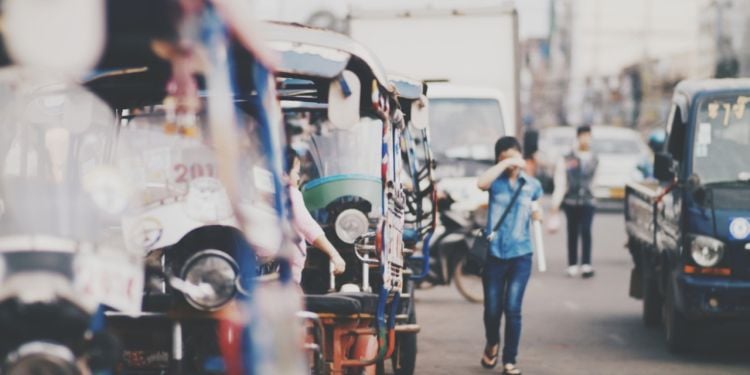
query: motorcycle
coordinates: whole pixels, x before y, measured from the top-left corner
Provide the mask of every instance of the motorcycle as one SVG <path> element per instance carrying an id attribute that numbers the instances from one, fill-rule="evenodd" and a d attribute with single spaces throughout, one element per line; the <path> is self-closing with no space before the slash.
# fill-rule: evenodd
<path id="1" fill-rule="evenodd" d="M 430 244 L 429 270 L 424 278 L 419 281 L 417 287 L 425 289 L 440 285 L 449 285 L 452 281 L 461 295 L 469 302 L 478 303 L 483 302 L 483 289 L 481 275 L 481 265 L 468 254 L 476 233 L 486 221 L 486 208 L 482 208 L 469 212 L 452 208 L 453 200 L 448 194 L 443 193 L 437 204 L 440 224 L 435 231 Z"/>
<path id="2" fill-rule="evenodd" d="M 288 274 L 288 252 L 293 246 L 289 233 L 280 174 L 280 126 L 274 122 L 275 98 L 270 71 L 246 43 L 254 37 L 231 23 L 227 15 L 207 2 L 182 7 L 178 13 L 170 13 L 169 2 L 130 3 L 113 1 L 109 14 L 121 22 L 111 22 L 110 44 L 98 74 L 90 77 L 86 84 L 107 102 L 117 117 L 117 163 L 131 174 L 138 203 L 136 211 L 122 220 L 129 247 L 145 258 L 147 274 L 142 309 L 136 314 L 106 313 L 107 321 L 121 339 L 124 352 L 118 367 L 120 373 L 186 374 L 301 373 L 305 368 L 302 324 L 295 324 L 302 300 Z M 158 24 L 133 31 L 122 19 L 154 9 L 166 11 L 152 20 L 177 20 L 176 24 Z"/>

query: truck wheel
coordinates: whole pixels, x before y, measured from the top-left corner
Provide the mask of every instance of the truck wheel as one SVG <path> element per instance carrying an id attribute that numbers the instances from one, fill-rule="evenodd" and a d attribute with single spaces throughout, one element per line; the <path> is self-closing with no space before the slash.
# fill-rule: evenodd
<path id="1" fill-rule="evenodd" d="M 667 287 L 667 294 L 665 297 L 663 307 L 663 320 L 665 338 L 669 351 L 676 354 L 684 352 L 688 347 L 691 339 L 690 328 L 687 319 L 675 308 L 674 294 L 670 282 Z"/>
<path id="2" fill-rule="evenodd" d="M 474 303 L 482 303 L 484 299 L 481 272 L 481 266 L 467 255 L 464 255 L 456 264 L 453 275 L 456 286 L 461 295 L 467 300 Z"/>
<path id="3" fill-rule="evenodd" d="M 642 316 L 645 326 L 650 327 L 654 327 L 660 324 L 662 320 L 662 300 L 659 294 L 656 280 L 645 275 L 645 271 L 643 271 L 642 281 L 643 295 L 643 307 Z"/>

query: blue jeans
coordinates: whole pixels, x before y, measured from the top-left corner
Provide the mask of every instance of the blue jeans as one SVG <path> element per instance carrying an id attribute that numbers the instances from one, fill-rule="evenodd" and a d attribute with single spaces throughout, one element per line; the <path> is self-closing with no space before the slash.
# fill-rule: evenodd
<path id="1" fill-rule="evenodd" d="M 503 364 L 516 363 L 521 332 L 521 308 L 525 289 L 531 273 L 532 263 L 532 255 L 529 254 L 509 259 L 501 259 L 489 256 L 484 267 L 483 276 L 484 298 L 484 318 L 485 332 L 487 345 L 492 346 L 500 343 L 500 323 L 502 315 L 505 314 L 505 341 L 502 357 Z"/>

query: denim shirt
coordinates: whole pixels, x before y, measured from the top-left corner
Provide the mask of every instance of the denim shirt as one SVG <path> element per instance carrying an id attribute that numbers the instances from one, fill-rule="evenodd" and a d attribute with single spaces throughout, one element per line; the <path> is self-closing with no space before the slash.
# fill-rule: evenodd
<path id="1" fill-rule="evenodd" d="M 521 180 L 526 181 L 516 201 L 490 244 L 490 256 L 502 259 L 509 259 L 533 253 L 532 243 L 529 231 L 531 215 L 531 204 L 542 196 L 543 192 L 540 182 L 536 179 L 527 175 L 522 172 L 515 184 L 512 186 L 507 176 L 503 174 L 494 181 L 489 190 L 488 218 L 487 222 L 486 233 L 490 232 L 500 218 L 515 192 Z"/>

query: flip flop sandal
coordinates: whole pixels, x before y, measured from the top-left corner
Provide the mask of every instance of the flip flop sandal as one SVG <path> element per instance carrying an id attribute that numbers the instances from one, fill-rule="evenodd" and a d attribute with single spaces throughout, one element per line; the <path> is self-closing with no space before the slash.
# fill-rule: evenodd
<path id="1" fill-rule="evenodd" d="M 486 369 L 491 369 L 495 368 L 498 362 L 499 345 L 496 345 L 492 347 L 486 347 L 483 353 L 483 356 L 480 362 L 482 366 Z M 493 352 L 488 351 L 491 349 L 494 349 Z"/>
<path id="2" fill-rule="evenodd" d="M 502 375 L 521 375 L 522 373 L 520 369 L 518 368 L 513 364 L 505 364 L 504 367 Z"/>

